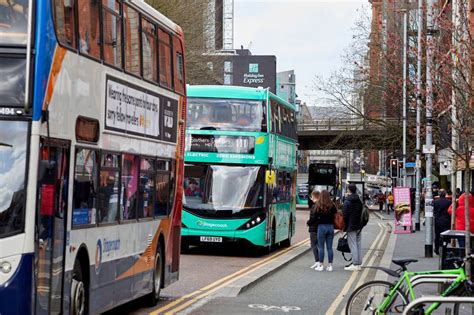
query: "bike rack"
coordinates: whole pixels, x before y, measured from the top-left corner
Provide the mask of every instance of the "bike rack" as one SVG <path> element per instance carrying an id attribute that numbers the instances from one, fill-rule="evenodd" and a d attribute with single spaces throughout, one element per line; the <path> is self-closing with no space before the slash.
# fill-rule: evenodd
<path id="1" fill-rule="evenodd" d="M 458 276 L 459 275 L 447 274 L 445 275 L 418 275 L 411 278 L 410 280 L 413 289 L 417 286 L 421 284 L 430 283 L 434 283 L 449 284 L 453 282 Z"/>
<path id="2" fill-rule="evenodd" d="M 426 297 L 421 297 L 416 299 L 408 304 L 405 308 L 403 312 L 403 315 L 408 315 L 410 310 L 422 304 L 427 303 L 434 303 L 438 302 L 442 304 L 445 303 L 474 303 L 474 297 L 448 297 L 432 296 L 428 296 Z"/>

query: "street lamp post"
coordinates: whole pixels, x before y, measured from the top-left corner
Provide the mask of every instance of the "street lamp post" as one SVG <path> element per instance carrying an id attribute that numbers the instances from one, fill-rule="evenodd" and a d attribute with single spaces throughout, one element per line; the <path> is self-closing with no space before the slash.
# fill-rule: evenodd
<path id="1" fill-rule="evenodd" d="M 407 186 L 406 166 L 407 144 L 407 38 L 408 18 L 408 14 L 406 8 L 403 13 L 404 17 L 404 26 L 403 33 L 404 31 L 403 52 L 403 166 L 401 170 L 402 174 L 401 178 L 403 178 L 403 187 Z"/>
<path id="2" fill-rule="evenodd" d="M 432 76 L 433 58 L 433 44 L 434 38 L 433 34 L 435 26 L 434 15 L 434 0 L 428 0 L 427 13 L 427 25 L 428 29 L 427 36 L 426 65 L 426 86 L 427 90 L 426 103 L 426 183 L 425 212 L 425 224 L 426 228 L 425 233 L 425 257 L 433 257 L 433 207 L 432 184 L 432 150 L 433 146 L 432 141 L 432 122 L 433 100 L 433 80 Z"/>
<path id="3" fill-rule="evenodd" d="M 423 13 L 423 0 L 418 0 L 418 31 L 417 44 L 418 48 L 417 59 L 417 97 L 416 120 L 416 181 L 415 186 L 416 190 L 415 201 L 415 230 L 420 232 L 420 214 L 421 192 L 421 108 L 422 96 L 421 92 L 422 86 L 422 60 L 423 56 L 422 45 L 422 35 Z"/>

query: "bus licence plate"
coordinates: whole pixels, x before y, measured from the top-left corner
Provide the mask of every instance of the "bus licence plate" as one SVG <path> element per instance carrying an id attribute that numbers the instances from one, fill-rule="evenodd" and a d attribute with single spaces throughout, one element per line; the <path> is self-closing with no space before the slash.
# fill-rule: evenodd
<path id="1" fill-rule="evenodd" d="M 205 236 L 201 236 L 200 239 L 201 242 L 209 242 L 222 243 L 222 237 L 213 237 Z"/>

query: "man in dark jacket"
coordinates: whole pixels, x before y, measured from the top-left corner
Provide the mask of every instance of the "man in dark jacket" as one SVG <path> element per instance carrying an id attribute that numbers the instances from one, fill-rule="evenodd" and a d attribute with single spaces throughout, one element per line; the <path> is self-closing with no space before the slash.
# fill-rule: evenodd
<path id="1" fill-rule="evenodd" d="M 448 213 L 448 209 L 451 205 L 451 201 L 446 198 L 446 191 L 442 189 L 439 193 L 439 198 L 434 201 L 434 211 L 435 229 L 434 252 L 439 256 L 440 234 L 443 232 L 450 229 L 451 221 L 451 217 Z"/>
<path id="2" fill-rule="evenodd" d="M 348 186 L 349 195 L 346 198 L 344 202 L 343 209 L 343 213 L 345 225 L 345 229 L 347 233 L 348 237 L 348 244 L 351 251 L 352 257 L 352 264 L 344 268 L 345 270 L 352 271 L 360 271 L 362 262 L 361 239 L 362 222 L 361 221 L 362 208 L 363 206 L 361 201 L 356 191 L 357 189 L 355 185 L 352 184 Z"/>

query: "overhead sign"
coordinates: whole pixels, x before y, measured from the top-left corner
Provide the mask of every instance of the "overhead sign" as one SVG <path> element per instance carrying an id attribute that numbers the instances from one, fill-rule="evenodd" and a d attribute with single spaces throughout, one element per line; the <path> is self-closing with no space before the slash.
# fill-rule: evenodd
<path id="1" fill-rule="evenodd" d="M 276 56 L 257 56 L 253 55 L 245 56 L 238 55 L 233 57 L 233 85 L 251 87 L 258 87 L 269 88 L 271 92 L 276 93 Z"/>
<path id="2" fill-rule="evenodd" d="M 172 99 L 112 77 L 107 76 L 106 87 L 106 95 L 105 128 L 110 130 L 147 137 L 169 142 L 175 143 L 177 138 L 177 125 L 178 101 Z"/>

